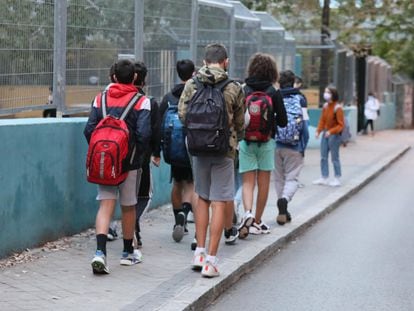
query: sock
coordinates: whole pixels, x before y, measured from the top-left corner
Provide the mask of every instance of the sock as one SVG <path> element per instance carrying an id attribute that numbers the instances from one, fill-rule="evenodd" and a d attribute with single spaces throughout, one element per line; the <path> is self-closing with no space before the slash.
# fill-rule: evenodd
<path id="1" fill-rule="evenodd" d="M 218 260 L 216 256 L 207 255 L 206 260 L 207 261 L 213 264 L 213 265 L 217 265 Z"/>
<path id="2" fill-rule="evenodd" d="M 125 239 L 123 240 L 124 244 L 124 248 L 123 250 L 124 252 L 133 253 L 134 251 L 132 244 L 133 244 L 133 239 Z"/>
<path id="3" fill-rule="evenodd" d="M 173 212 L 175 216 L 179 214 L 177 213 L 184 212 L 183 209 L 184 208 L 180 208 L 176 209 L 173 209 Z"/>
<path id="4" fill-rule="evenodd" d="M 182 202 L 182 209 L 186 216 L 187 218 L 187 214 L 188 215 L 191 210 L 192 212 L 192 205 L 189 203 L 188 202 L 184 202 L 183 204 Z"/>
<path id="5" fill-rule="evenodd" d="M 97 246 L 97 250 L 101 250 L 105 255 L 106 257 L 106 249 L 107 235 L 103 234 L 98 234 L 97 236 L 96 234 Z"/>
<path id="6" fill-rule="evenodd" d="M 202 253 L 206 253 L 206 248 L 202 247 L 196 247 L 194 254 L 196 256 Z"/>

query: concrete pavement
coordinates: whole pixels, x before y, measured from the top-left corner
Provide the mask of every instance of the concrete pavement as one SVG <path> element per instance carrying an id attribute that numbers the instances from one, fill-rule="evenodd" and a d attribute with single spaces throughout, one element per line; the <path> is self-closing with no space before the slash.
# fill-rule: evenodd
<path id="1" fill-rule="evenodd" d="M 171 209 L 168 205 L 145 214 L 142 227 L 144 263 L 129 267 L 119 266 L 119 259 L 122 243 L 121 239 L 108 243 L 108 258 L 111 274 L 104 276 L 92 275 L 90 264 L 96 245 L 93 230 L 52 243 L 47 247 L 29 250 L 31 260 L 0 269 L 0 310 L 185 310 L 202 310 L 203 306 L 240 278 L 247 274 L 269 256 L 273 256 L 284 246 L 351 195 L 357 191 L 404 153 L 414 142 L 414 131 L 382 131 L 373 136 L 357 136 L 356 141 L 341 149 L 341 158 L 343 174 L 343 186 L 338 188 L 312 185 L 312 180 L 319 177 L 319 150 L 314 149 L 306 151 L 305 166 L 299 179 L 306 187 L 299 189 L 289 207 L 293 222 L 282 227 L 277 225 L 275 219 L 277 213 L 275 189 L 272 184 L 263 220 L 271 226 L 272 232 L 268 235 L 250 236 L 245 240 L 238 240 L 236 245 L 228 246 L 221 242 L 219 253 L 221 277 L 212 279 L 205 279 L 190 269 L 192 254 L 190 247 L 194 232 L 194 224 L 189 225 L 190 234 L 180 243 L 175 243 L 171 237 L 173 218 Z"/>

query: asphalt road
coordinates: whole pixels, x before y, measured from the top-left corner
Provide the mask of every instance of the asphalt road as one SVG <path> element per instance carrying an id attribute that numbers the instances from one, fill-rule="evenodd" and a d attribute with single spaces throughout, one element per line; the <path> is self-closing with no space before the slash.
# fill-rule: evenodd
<path id="1" fill-rule="evenodd" d="M 337 310 L 387 310 L 410 311 L 414 309 L 414 150 L 409 152 L 359 192 L 322 220 L 247 276 L 243 278 L 210 306 L 209 310 Z"/>

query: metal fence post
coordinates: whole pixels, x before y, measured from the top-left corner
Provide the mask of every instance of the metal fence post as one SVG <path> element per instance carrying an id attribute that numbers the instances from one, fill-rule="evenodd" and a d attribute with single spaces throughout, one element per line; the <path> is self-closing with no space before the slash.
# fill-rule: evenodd
<path id="1" fill-rule="evenodd" d="M 134 34 L 134 49 L 135 59 L 138 60 L 143 61 L 144 55 L 144 0 L 135 0 Z"/>
<path id="2" fill-rule="evenodd" d="M 192 0 L 191 21 L 190 43 L 190 51 L 193 62 L 196 63 L 197 61 L 197 51 L 198 31 L 198 19 L 199 7 L 198 0 Z"/>
<path id="3" fill-rule="evenodd" d="M 53 102 L 57 107 L 57 117 L 62 117 L 63 113 L 66 109 L 65 102 L 66 76 L 66 46 L 67 24 L 67 0 L 54 1 L 54 41 L 53 64 Z"/>
<path id="4" fill-rule="evenodd" d="M 234 77 L 235 73 L 236 62 L 235 55 L 236 30 L 235 9 L 233 6 L 229 12 L 230 16 L 230 39 L 229 54 L 230 62 L 229 75 L 230 77 Z M 233 66 L 232 64 L 233 61 Z"/>

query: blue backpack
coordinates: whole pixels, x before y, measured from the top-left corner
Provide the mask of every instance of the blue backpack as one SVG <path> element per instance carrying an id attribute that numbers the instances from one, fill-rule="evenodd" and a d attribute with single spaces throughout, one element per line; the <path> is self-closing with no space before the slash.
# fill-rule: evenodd
<path id="1" fill-rule="evenodd" d="M 285 128 L 277 126 L 276 131 L 276 142 L 289 145 L 295 146 L 299 143 L 301 134 L 304 126 L 302 109 L 301 104 L 301 98 L 299 94 L 294 94 L 283 98 L 286 111 L 287 115 L 287 124 Z"/>
<path id="2" fill-rule="evenodd" d="M 172 93 L 167 93 L 168 107 L 164 115 L 161 131 L 161 144 L 164 161 L 171 165 L 185 167 L 191 167 L 189 158 L 185 142 L 185 134 L 183 125 L 178 116 L 178 105 L 179 99 L 175 97 Z"/>

